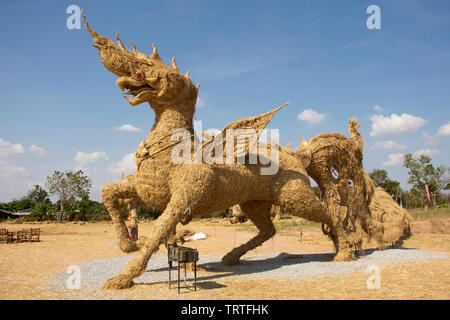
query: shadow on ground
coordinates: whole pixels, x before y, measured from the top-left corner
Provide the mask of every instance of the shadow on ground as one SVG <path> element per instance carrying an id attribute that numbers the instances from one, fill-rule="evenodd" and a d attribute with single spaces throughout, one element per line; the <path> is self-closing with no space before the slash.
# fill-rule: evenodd
<path id="1" fill-rule="evenodd" d="M 198 272 L 197 275 L 198 286 L 202 286 L 208 280 L 250 274 L 256 274 L 279 269 L 285 266 L 298 265 L 300 266 L 304 264 L 316 262 L 329 262 L 333 261 L 334 253 L 308 253 L 296 255 L 285 253 L 281 253 L 274 257 L 267 258 L 253 259 L 251 257 L 241 258 L 240 264 L 231 266 L 224 265 L 220 262 L 208 262 L 197 265 L 201 268 L 207 270 Z M 359 259 L 351 262 L 356 262 L 362 258 L 367 257 L 380 250 L 376 249 L 366 249 L 364 256 L 358 256 Z M 168 267 L 148 270 L 146 272 L 168 272 Z M 406 248 L 396 249 L 408 251 L 413 249 Z M 188 272 L 188 278 L 193 276 L 193 272 Z M 337 264 L 345 264 L 349 262 L 334 262 Z M 182 270 L 182 276 L 184 279 L 184 273 Z M 211 275 L 205 275 L 205 273 L 209 273 Z M 160 284 L 165 282 L 156 282 Z M 174 276 L 172 280 L 176 280 Z M 213 289 L 214 287 L 209 288 Z"/>

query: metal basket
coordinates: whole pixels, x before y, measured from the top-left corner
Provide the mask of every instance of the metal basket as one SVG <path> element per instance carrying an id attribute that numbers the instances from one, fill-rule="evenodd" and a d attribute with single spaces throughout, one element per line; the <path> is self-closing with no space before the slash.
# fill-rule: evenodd
<path id="1" fill-rule="evenodd" d="M 197 262 L 199 259 L 199 255 L 198 250 L 190 248 L 178 246 L 170 246 L 168 250 L 168 256 L 169 260 L 181 262 Z"/>

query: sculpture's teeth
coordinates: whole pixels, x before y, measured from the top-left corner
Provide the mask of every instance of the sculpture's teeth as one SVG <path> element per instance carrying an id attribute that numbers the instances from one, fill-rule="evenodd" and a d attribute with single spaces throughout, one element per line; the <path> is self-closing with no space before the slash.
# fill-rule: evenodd
<path id="1" fill-rule="evenodd" d="M 136 102 L 135 98 L 131 98 L 127 96 L 123 97 L 126 98 L 128 101 L 130 105 L 135 106 L 136 104 Z"/>

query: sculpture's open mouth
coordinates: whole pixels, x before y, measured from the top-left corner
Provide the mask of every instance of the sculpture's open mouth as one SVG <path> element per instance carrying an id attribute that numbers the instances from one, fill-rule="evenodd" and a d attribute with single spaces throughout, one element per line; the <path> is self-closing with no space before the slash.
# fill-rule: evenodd
<path id="1" fill-rule="evenodd" d="M 143 93 L 149 91 L 153 92 L 157 90 L 153 88 L 146 84 L 138 87 L 128 87 L 124 88 L 127 90 L 126 92 L 122 92 L 123 95 L 132 95 L 137 98 L 138 97 Z"/>
<path id="2" fill-rule="evenodd" d="M 128 77 L 122 77 L 118 79 L 117 84 L 122 91 L 122 93 L 131 105 L 134 106 L 143 102 L 147 101 L 156 94 L 157 90 L 146 83 L 140 82 Z"/>

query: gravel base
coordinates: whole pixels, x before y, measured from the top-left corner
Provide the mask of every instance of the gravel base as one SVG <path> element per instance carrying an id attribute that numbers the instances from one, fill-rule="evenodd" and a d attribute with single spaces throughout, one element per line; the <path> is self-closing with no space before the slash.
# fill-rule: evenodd
<path id="1" fill-rule="evenodd" d="M 198 272 L 198 282 L 201 283 L 203 277 L 209 280 L 213 278 L 220 278 L 229 281 L 247 279 L 295 279 L 310 278 L 316 276 L 329 276 L 367 270 L 368 266 L 375 265 L 380 266 L 415 261 L 427 261 L 437 259 L 449 259 L 450 255 L 412 249 L 388 249 L 380 251 L 366 250 L 366 255 L 355 261 L 347 262 L 332 262 L 333 254 L 329 253 L 319 254 L 301 254 L 301 258 L 285 259 L 290 255 L 285 253 L 252 254 L 241 257 L 241 264 L 234 266 L 224 266 L 220 263 L 222 256 L 201 256 L 198 264 L 209 270 L 214 269 L 214 272 Z M 79 266 L 81 271 L 81 290 L 67 290 L 67 281 L 71 274 L 66 272 L 55 274 L 52 281 L 42 289 L 55 298 L 63 296 L 67 298 L 77 298 L 93 294 L 100 289 L 107 280 L 119 274 L 134 256 L 94 260 Z M 138 278 L 134 279 L 134 283 L 155 283 L 168 281 L 168 266 L 167 255 L 157 254 L 150 259 L 146 272 Z M 172 278 L 176 279 L 176 271 L 172 271 Z"/>

